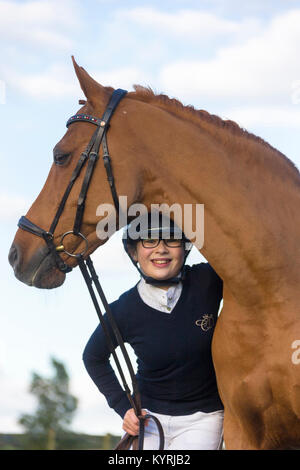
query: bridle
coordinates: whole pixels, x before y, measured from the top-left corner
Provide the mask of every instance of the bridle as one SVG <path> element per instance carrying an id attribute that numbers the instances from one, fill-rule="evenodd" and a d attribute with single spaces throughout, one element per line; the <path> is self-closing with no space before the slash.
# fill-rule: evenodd
<path id="1" fill-rule="evenodd" d="M 24 216 L 21 217 L 18 223 L 19 227 L 35 235 L 43 237 L 54 259 L 59 270 L 65 273 L 69 272 L 73 269 L 64 262 L 59 253 L 63 252 L 72 257 L 78 258 L 86 253 L 88 246 L 87 238 L 80 232 L 88 189 L 90 184 L 95 166 L 98 159 L 101 142 L 103 149 L 103 160 L 107 174 L 115 207 L 118 212 L 119 206 L 118 199 L 115 187 L 106 137 L 106 133 L 113 113 L 120 101 L 127 92 L 121 89 L 115 90 L 101 119 L 85 114 L 77 114 L 73 116 L 67 121 L 66 126 L 68 127 L 73 123 L 81 121 L 93 123 L 97 127 L 90 141 L 85 150 L 81 155 L 71 177 L 48 232 L 39 227 Z M 73 186 L 87 161 L 87 166 L 77 203 L 77 209 L 74 222 L 73 229 L 63 234 L 58 247 L 54 243 L 54 233 L 57 225 Z M 72 234 L 82 239 L 85 243 L 85 248 L 83 252 L 77 254 L 68 252 L 64 249 L 63 242 L 66 236 Z"/>
<path id="2" fill-rule="evenodd" d="M 99 151 L 102 143 L 103 155 L 103 160 L 115 208 L 118 214 L 119 204 L 111 165 L 106 136 L 111 118 L 120 101 L 126 94 L 127 90 L 117 89 L 113 93 L 101 119 L 87 114 L 76 114 L 67 121 L 66 126 L 68 127 L 73 123 L 83 121 L 96 125 L 96 129 L 84 152 L 82 153 L 72 174 L 70 180 L 48 231 L 36 225 L 23 215 L 17 224 L 20 228 L 44 239 L 58 269 L 64 273 L 70 272 L 72 268 L 61 258 L 60 253 L 65 253 L 69 256 L 76 258 L 87 286 L 101 325 L 105 334 L 108 346 L 117 366 L 125 391 L 139 421 L 140 426 L 138 442 L 138 450 L 143 449 L 145 419 L 153 419 L 158 427 L 159 435 L 159 451 L 164 449 L 164 435 L 162 427 L 157 418 L 150 414 L 142 416 L 141 399 L 135 374 L 122 338 L 102 289 L 90 256 L 84 257 L 88 250 L 88 239 L 80 232 L 81 228 L 87 194 L 95 166 L 99 158 Z M 77 208 L 73 228 L 62 235 L 59 246 L 54 244 L 54 233 L 72 188 L 86 163 L 87 165 L 77 203 Z M 114 344 L 102 314 L 94 289 L 93 283 L 97 291 L 103 305 L 116 340 L 124 357 L 131 379 L 133 392 L 132 396 L 115 350 Z M 64 238 L 71 234 L 80 238 L 86 243 L 83 251 L 79 253 L 71 253 L 66 250 L 63 244 Z M 136 436 L 125 435 L 121 442 L 126 438 L 128 442 L 134 445 Z"/>

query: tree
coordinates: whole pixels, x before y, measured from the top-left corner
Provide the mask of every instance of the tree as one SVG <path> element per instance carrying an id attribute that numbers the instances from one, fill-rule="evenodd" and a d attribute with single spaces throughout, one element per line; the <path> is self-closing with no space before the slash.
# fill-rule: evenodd
<path id="1" fill-rule="evenodd" d="M 69 377 L 63 364 L 52 357 L 51 362 L 55 372 L 53 378 L 45 378 L 33 372 L 30 388 L 30 392 L 35 395 L 38 401 L 38 406 L 35 414 L 24 414 L 20 417 L 19 422 L 26 430 L 29 440 L 34 448 L 54 450 L 56 446 L 57 433 L 66 431 L 66 427 L 71 421 L 77 407 L 78 399 L 69 393 Z"/>
<path id="2" fill-rule="evenodd" d="M 113 436 L 109 433 L 108 433 L 104 435 L 102 441 L 102 449 L 107 450 L 111 449 L 112 447 L 112 440 Z"/>

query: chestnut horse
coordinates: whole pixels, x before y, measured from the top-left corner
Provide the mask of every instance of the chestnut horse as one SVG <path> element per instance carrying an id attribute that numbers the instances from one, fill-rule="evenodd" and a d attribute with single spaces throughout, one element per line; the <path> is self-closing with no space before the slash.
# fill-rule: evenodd
<path id="1" fill-rule="evenodd" d="M 213 339 L 212 350 L 220 395 L 225 407 L 224 436 L 226 449 L 282 449 L 300 446 L 300 366 L 296 348 L 300 341 L 300 260 L 298 243 L 300 239 L 300 179 L 298 170 L 289 159 L 261 139 L 247 132 L 231 121 L 225 121 L 204 111 L 197 111 L 163 95 L 156 95 L 149 89 L 135 86 L 135 92 L 128 93 L 116 109 L 108 134 L 108 140 L 117 192 L 128 197 L 128 205 L 139 202 L 150 208 L 151 203 L 184 204 L 203 203 L 205 208 L 205 239 L 201 252 L 224 281 L 223 307 L 217 323 Z M 43 189 L 27 213 L 27 218 L 46 230 L 53 218 L 73 170 L 95 129 L 90 123 L 78 122 L 72 125 L 54 148 L 55 161 L 63 165 L 53 164 Z M 42 238 L 18 229 L 10 253 L 10 260 L 17 278 L 26 284 L 41 288 L 60 287 L 66 276 L 57 269 Z M 100 219 L 96 215 L 96 207 L 102 203 L 113 203 L 103 164 L 99 159 L 88 193 L 81 232 L 89 239 L 89 254 L 104 242 L 97 237 L 95 228 Z M 79 112 L 101 117 L 113 89 L 96 83 L 73 59 L 76 74 L 86 98 Z M 75 183 L 56 229 L 54 241 L 58 244 L 61 235 L 72 228 L 82 176 Z M 82 245 L 75 236 L 70 242 L 70 248 L 80 250 Z M 76 266 L 76 259 L 62 255 L 71 266 Z"/>

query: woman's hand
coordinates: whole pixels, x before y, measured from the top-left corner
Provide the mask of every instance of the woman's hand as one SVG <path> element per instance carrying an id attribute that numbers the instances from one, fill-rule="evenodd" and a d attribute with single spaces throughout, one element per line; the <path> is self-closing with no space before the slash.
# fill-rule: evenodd
<path id="1" fill-rule="evenodd" d="M 124 417 L 123 424 L 123 426 L 122 426 L 125 431 L 131 435 L 135 436 L 139 434 L 139 420 L 135 414 L 133 407 L 126 412 L 126 413 Z M 143 416 L 147 414 L 146 410 L 142 410 L 142 414 Z M 145 425 L 146 427 L 148 424 L 148 420 L 146 420 Z"/>

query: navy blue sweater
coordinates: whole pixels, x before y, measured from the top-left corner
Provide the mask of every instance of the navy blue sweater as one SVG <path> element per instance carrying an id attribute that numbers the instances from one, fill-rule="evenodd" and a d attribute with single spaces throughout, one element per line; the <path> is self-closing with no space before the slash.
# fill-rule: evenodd
<path id="1" fill-rule="evenodd" d="M 142 399 L 142 407 L 154 412 L 175 416 L 191 414 L 198 411 L 212 412 L 223 408 L 218 392 L 211 354 L 211 341 L 222 295 L 222 281 L 207 262 L 187 267 L 181 295 L 171 313 L 164 313 L 145 304 L 141 298 L 136 285 L 110 305 L 124 341 L 131 345 L 137 357 L 137 371 L 136 375 Z M 123 418 L 126 412 L 131 406 L 110 364 L 110 355 L 102 327 L 99 325 L 87 343 L 83 355 L 84 364 L 90 376 L 111 407 Z"/>

